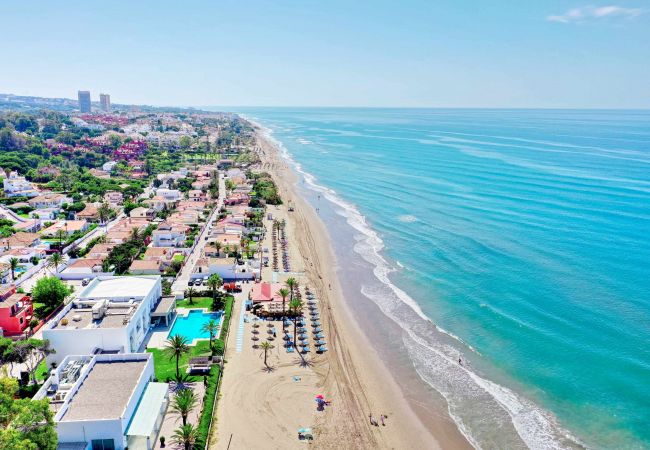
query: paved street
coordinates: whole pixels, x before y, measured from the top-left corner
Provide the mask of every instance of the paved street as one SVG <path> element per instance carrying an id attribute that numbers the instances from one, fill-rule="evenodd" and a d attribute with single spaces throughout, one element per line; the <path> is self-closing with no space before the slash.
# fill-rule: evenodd
<path id="1" fill-rule="evenodd" d="M 216 206 L 212 213 L 209 217 L 202 231 L 198 237 L 198 241 L 194 249 L 188 257 L 180 273 L 172 286 L 172 290 L 173 294 L 183 294 L 187 286 L 191 274 L 197 261 L 200 257 L 207 242 L 205 238 L 208 234 L 209 225 L 217 217 L 225 199 L 225 192 L 226 190 L 224 177 L 222 173 L 219 178 L 219 195 Z"/>

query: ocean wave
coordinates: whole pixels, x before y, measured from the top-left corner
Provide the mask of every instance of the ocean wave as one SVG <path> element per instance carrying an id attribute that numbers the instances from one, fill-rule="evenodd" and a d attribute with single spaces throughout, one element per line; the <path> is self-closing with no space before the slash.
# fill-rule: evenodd
<path id="1" fill-rule="evenodd" d="M 404 332 L 403 342 L 416 371 L 422 380 L 438 392 L 446 399 L 450 416 L 470 443 L 477 448 L 514 448 L 553 449 L 584 447 L 577 439 L 559 425 L 553 415 L 509 389 L 485 378 L 474 371 L 469 360 L 464 366 L 458 364 L 458 359 L 464 352 L 459 345 L 473 352 L 477 351 L 457 336 L 435 325 L 426 315 L 415 300 L 390 281 L 389 274 L 396 271 L 381 254 L 384 244 L 381 238 L 368 224 L 366 219 L 354 205 L 344 200 L 333 190 L 318 183 L 316 177 L 304 170 L 281 142 L 274 138 L 272 130 L 254 122 L 279 150 L 281 155 L 305 181 L 309 189 L 320 194 L 335 206 L 336 213 L 344 217 L 349 225 L 359 233 L 353 250 L 373 266 L 373 272 L 379 283 L 378 287 L 362 286 L 361 293 L 375 303 L 385 315 L 401 327 Z M 446 344 L 444 336 L 452 341 Z M 505 430 L 512 429 L 510 436 Z"/>
<path id="2" fill-rule="evenodd" d="M 408 223 L 412 223 L 418 221 L 418 219 L 416 216 L 412 215 L 402 215 L 398 217 L 398 220 L 401 222 Z"/>

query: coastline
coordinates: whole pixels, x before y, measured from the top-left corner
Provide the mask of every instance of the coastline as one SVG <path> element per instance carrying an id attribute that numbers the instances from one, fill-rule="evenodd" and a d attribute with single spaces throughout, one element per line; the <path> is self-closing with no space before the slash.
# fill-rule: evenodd
<path id="1" fill-rule="evenodd" d="M 330 410 L 320 419 L 317 446 L 324 448 L 346 446 L 369 448 L 468 448 L 472 447 L 448 414 L 442 398 L 414 403 L 414 398 L 435 393 L 425 387 L 413 388 L 416 383 L 397 383 L 396 379 L 371 343 L 371 339 L 361 330 L 337 277 L 337 263 L 327 229 L 310 203 L 297 192 L 298 176 L 281 154 L 277 145 L 256 126 L 262 169 L 273 176 L 285 204 L 292 203 L 297 209 L 289 215 L 289 226 L 295 230 L 292 234 L 302 257 L 310 261 L 305 274 L 324 306 L 322 313 L 331 350 L 322 361 L 318 361 L 313 368 L 328 395 L 344 399 L 346 403 Z M 382 413 L 389 415 L 390 433 L 378 433 L 369 425 L 368 416 L 371 412 L 376 416 Z M 368 301 L 363 307 L 373 309 L 366 314 L 376 317 L 383 313 Z M 400 373 L 400 378 L 414 375 L 415 371 L 411 369 L 410 373 Z M 401 364 L 398 355 L 392 366 Z M 331 288 L 327 287 L 325 280 L 331 281 Z M 406 363 L 407 359 L 404 355 L 401 363 Z M 345 437 L 356 437 L 346 442 Z M 399 334 L 399 329 L 390 332 Z"/>

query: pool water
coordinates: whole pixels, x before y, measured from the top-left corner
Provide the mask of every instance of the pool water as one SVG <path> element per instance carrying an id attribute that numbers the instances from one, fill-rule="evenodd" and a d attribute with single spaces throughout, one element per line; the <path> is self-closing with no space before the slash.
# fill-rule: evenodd
<path id="1" fill-rule="evenodd" d="M 188 315 L 178 315 L 168 335 L 170 337 L 177 335 L 181 335 L 187 338 L 191 342 L 195 339 L 209 339 L 209 333 L 202 330 L 203 326 L 211 320 L 216 321 L 219 325 L 219 331 L 215 337 L 218 337 L 220 332 L 223 312 L 206 312 L 202 310 L 192 309 Z"/>

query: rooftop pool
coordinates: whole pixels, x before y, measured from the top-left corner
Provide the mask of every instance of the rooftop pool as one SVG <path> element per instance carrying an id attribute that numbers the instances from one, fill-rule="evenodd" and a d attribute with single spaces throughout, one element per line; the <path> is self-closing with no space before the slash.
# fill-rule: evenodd
<path id="1" fill-rule="evenodd" d="M 219 337 L 221 330 L 223 311 L 211 312 L 207 312 L 201 309 L 191 309 L 187 315 L 182 314 L 178 314 L 168 335 L 169 338 L 176 335 L 181 335 L 187 338 L 191 344 L 196 339 L 209 339 L 209 333 L 202 330 L 203 326 L 211 320 L 217 321 L 219 329 L 215 337 Z"/>

